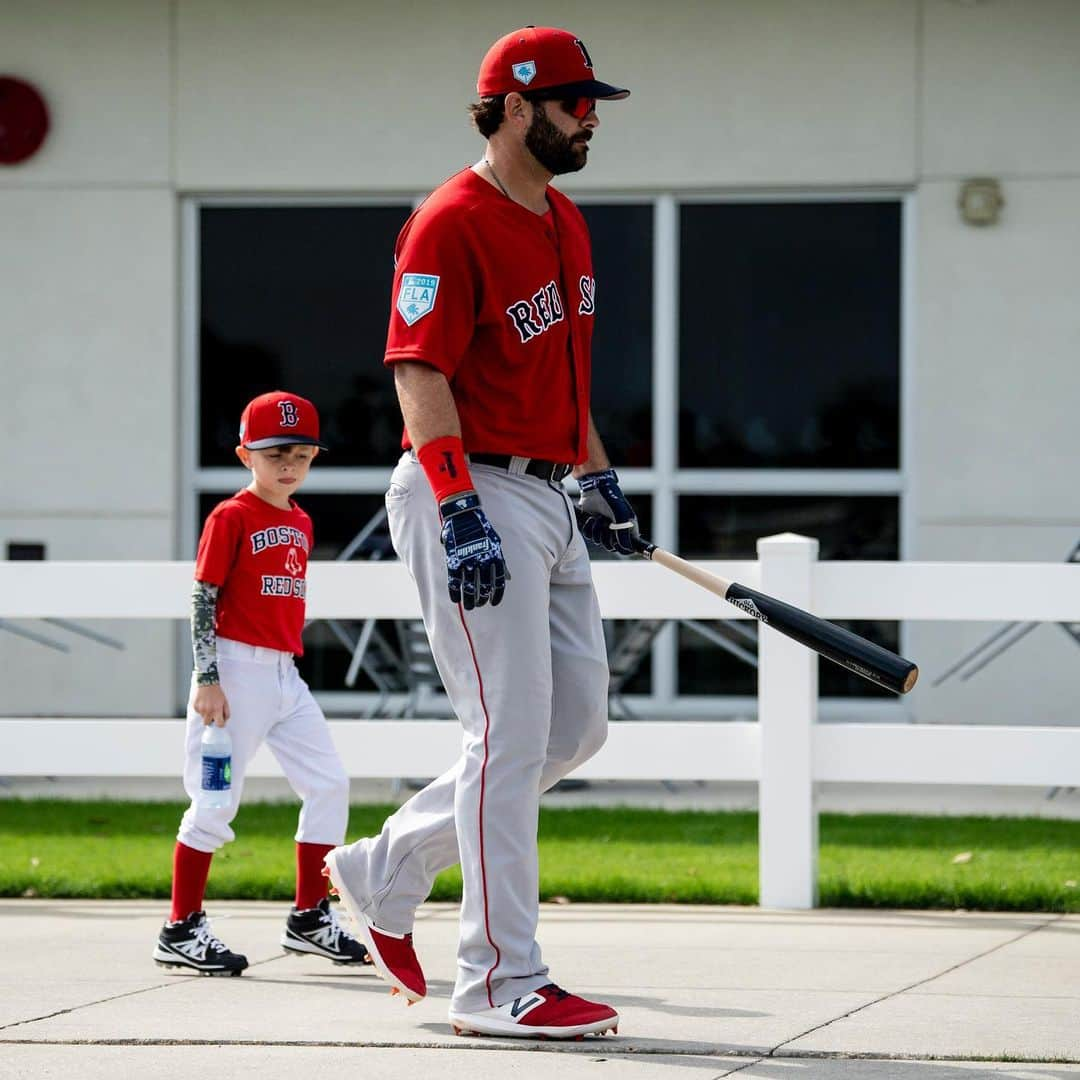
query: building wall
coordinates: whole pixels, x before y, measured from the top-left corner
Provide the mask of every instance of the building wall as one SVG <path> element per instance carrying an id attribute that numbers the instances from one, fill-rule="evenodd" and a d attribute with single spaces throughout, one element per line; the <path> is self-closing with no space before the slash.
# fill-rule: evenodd
<path id="1" fill-rule="evenodd" d="M 6 4 L 0 22 L 0 72 L 30 79 L 42 89 L 50 106 L 52 129 L 42 152 L 25 165 L 0 169 L 0 353 L 10 445 L 16 450 L 16 467 L 5 468 L 0 503 L 0 554 L 12 540 L 44 541 L 55 559 L 168 559 L 176 557 L 177 324 L 176 199 L 172 180 L 171 5 L 150 0 L 63 1 L 45 4 Z M 0 712 L 169 715 L 174 703 L 173 627 L 162 624 L 86 624 L 127 644 L 122 654 L 46 623 L 21 624 L 71 648 L 69 655 L 0 632 Z"/>
<path id="2" fill-rule="evenodd" d="M 587 42 L 600 78 L 632 85 L 629 102 L 601 108 L 603 149 L 573 186 L 584 189 L 881 183 L 910 183 L 915 175 L 916 10 L 905 0 L 781 0 L 767 4 L 699 0 L 660 6 L 643 0 L 583 5 L 556 1 L 544 9 L 551 24 L 570 26 Z M 427 190 L 444 175 L 479 158 L 481 144 L 469 128 L 463 107 L 475 97 L 475 75 L 490 40 L 534 18 L 534 5 L 517 2 L 502 5 L 466 0 L 452 11 L 436 3 L 415 4 L 403 23 L 398 4 L 383 2 L 308 4 L 300 15 L 284 0 L 223 5 L 204 0 L 189 0 L 180 6 L 177 30 L 177 179 L 183 188 L 223 190 Z"/>
<path id="3" fill-rule="evenodd" d="M 645 0 L 602 0 L 588 7 L 552 0 L 544 18 L 574 28 L 588 43 L 601 77 L 631 85 L 631 100 L 601 108 L 601 136 L 588 171 L 565 186 L 572 191 L 823 192 L 871 187 L 914 192 L 911 434 L 909 454 L 911 558 L 1058 560 L 1080 534 L 1080 510 L 1070 491 L 1075 450 L 1070 406 L 1078 400 L 1080 142 L 1074 136 L 1080 97 L 1080 6 L 1070 0 L 770 0 L 680 0 L 660 8 Z M 54 126 L 43 152 L 23 166 L 0 170 L 0 354 L 19 467 L 5 474 L 0 540 L 46 540 L 51 558 L 176 558 L 180 408 L 178 202 L 185 193 L 421 192 L 480 153 L 464 112 L 482 53 L 492 38 L 535 17 L 526 3 L 401 4 L 316 0 L 299 8 L 285 0 L 96 0 L 7 5 L 0 43 L 0 72 L 31 78 L 48 96 Z M 130 646 L 122 655 L 80 642 L 69 657 L 0 634 L 0 675 L 6 688 L 2 711 L 153 714 L 171 711 L 175 697 L 170 627 L 112 627 Z M 929 677 L 908 705 L 919 720 L 986 719 L 1070 722 L 1076 687 L 1074 645 L 1055 627 L 1040 627 L 977 681 L 932 689 L 929 679 L 990 626 L 912 626 L 909 645 Z M 978 230 L 960 223 L 956 207 L 959 180 L 970 175 L 996 176 L 1007 201 L 1000 225 Z"/>
<path id="4" fill-rule="evenodd" d="M 1077 461 L 1075 414 L 1080 395 L 1080 310 L 1072 283 L 1080 279 L 1080 142 L 1075 137 L 1080 88 L 1080 6 L 1065 0 L 1003 0 L 976 5 L 937 0 L 923 4 L 918 210 L 913 470 L 916 539 L 909 557 L 928 560 L 1061 561 L 1080 538 L 1080 509 L 1073 478 Z M 1037 627 L 971 681 L 950 680 L 937 690 L 926 684 L 911 703 L 920 721 L 929 722 L 1077 723 L 1078 646 L 1055 625 Z M 910 645 L 931 677 L 988 636 L 995 624 L 937 624 L 913 625 Z M 1006 201 L 1000 225 L 983 229 L 962 224 L 955 206 L 961 179 L 974 176 L 998 177 Z"/>

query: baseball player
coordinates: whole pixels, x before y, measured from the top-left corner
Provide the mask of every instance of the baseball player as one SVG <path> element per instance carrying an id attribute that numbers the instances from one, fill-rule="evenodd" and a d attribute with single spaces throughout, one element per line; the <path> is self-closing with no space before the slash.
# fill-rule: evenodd
<path id="1" fill-rule="evenodd" d="M 296 899 L 280 939 L 286 951 L 322 956 L 342 965 L 367 962 L 366 948 L 342 928 L 330 903 L 322 871 L 325 854 L 344 841 L 348 811 L 349 780 L 334 747 L 324 716 L 295 667 L 294 656 L 302 655 L 307 563 L 313 541 L 311 518 L 290 498 L 302 484 L 322 445 L 316 408 L 303 397 L 278 391 L 254 398 L 243 411 L 236 453 L 253 478 L 244 490 L 218 504 L 207 518 L 199 544 L 192 595 L 192 635 L 195 664 L 187 720 L 184 786 L 192 801 L 181 822 L 174 854 L 171 915 L 161 931 L 152 956 L 160 965 L 188 967 L 205 974 L 238 975 L 249 965 L 245 957 L 230 951 L 212 932 L 201 906 L 213 852 L 235 837 L 230 825 L 237 812 L 247 765 L 262 742 L 267 742 L 302 802 L 296 838 Z M 225 809 L 211 809 L 200 802 L 200 738 L 205 724 L 228 725 L 232 746 L 231 801 Z"/>
<path id="2" fill-rule="evenodd" d="M 487 142 L 483 159 L 444 182 L 415 212 L 399 234 L 386 363 L 392 367 L 405 424 L 404 450 L 385 495 L 393 544 L 416 581 L 432 652 L 465 736 L 460 761 L 392 814 L 379 835 L 329 852 L 327 871 L 360 928 L 375 966 L 411 1002 L 424 997 L 427 986 L 412 943 L 414 913 L 440 870 L 461 860 L 463 883 L 458 970 L 450 1007 L 450 1022 L 459 1034 L 566 1037 L 617 1030 L 616 1010 L 565 991 L 552 981 L 536 940 L 538 913 L 537 827 L 539 795 L 596 752 L 606 737 L 608 675 L 602 625 L 583 536 L 628 555 L 637 523 L 592 422 L 589 406 L 590 349 L 596 294 L 588 231 L 578 208 L 549 184 L 554 176 L 584 168 L 597 127 L 596 101 L 626 98 L 628 91 L 596 80 L 586 45 L 566 30 L 529 26 L 497 40 L 481 63 L 473 122 Z M 573 471 L 583 494 L 576 508 L 560 482 Z"/>

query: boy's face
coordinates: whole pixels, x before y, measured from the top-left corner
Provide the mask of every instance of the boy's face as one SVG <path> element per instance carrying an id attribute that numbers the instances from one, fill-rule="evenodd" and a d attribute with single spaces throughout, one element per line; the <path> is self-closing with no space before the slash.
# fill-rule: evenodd
<path id="1" fill-rule="evenodd" d="M 239 446 L 236 452 L 243 464 L 252 471 L 254 482 L 262 494 L 279 499 L 286 498 L 298 489 L 306 478 L 312 462 L 318 453 L 318 448 L 310 445 L 294 444 L 259 450 L 249 450 Z"/>

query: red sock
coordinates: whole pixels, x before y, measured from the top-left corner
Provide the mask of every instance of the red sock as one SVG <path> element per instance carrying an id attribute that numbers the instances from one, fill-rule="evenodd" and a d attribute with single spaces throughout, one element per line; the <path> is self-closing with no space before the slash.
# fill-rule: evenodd
<path id="1" fill-rule="evenodd" d="M 199 851 L 177 842 L 175 847 L 173 864 L 171 921 L 183 920 L 193 913 L 202 909 L 203 899 L 213 853 Z"/>
<path id="2" fill-rule="evenodd" d="M 328 893 L 329 880 L 322 874 L 325 856 L 337 845 L 296 842 L 296 894 L 295 905 L 298 910 L 305 910 L 315 907 Z"/>

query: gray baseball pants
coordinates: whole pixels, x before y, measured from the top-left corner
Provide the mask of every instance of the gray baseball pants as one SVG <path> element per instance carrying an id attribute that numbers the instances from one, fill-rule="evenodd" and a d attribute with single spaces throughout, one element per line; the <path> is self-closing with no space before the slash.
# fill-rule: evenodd
<path id="1" fill-rule="evenodd" d="M 351 844 L 338 866 L 374 925 L 400 934 L 412 931 L 415 908 L 427 898 L 436 873 L 460 861 L 463 881 L 458 968 L 451 1009 L 467 1013 L 503 1004 L 550 982 L 537 940 L 538 890 L 537 834 L 539 795 L 599 750 L 606 736 L 608 671 L 602 624 L 586 550 L 565 489 L 521 472 L 516 458 L 510 472 L 486 465 L 470 466 L 485 511 L 500 537 L 511 578 L 500 606 L 466 610 L 450 602 L 437 506 L 423 471 L 410 452 L 405 452 L 394 471 L 386 498 L 392 543 L 417 583 L 427 635 L 446 691 L 463 728 L 462 754 L 454 766 L 402 805 L 385 823 L 380 835 Z"/>

